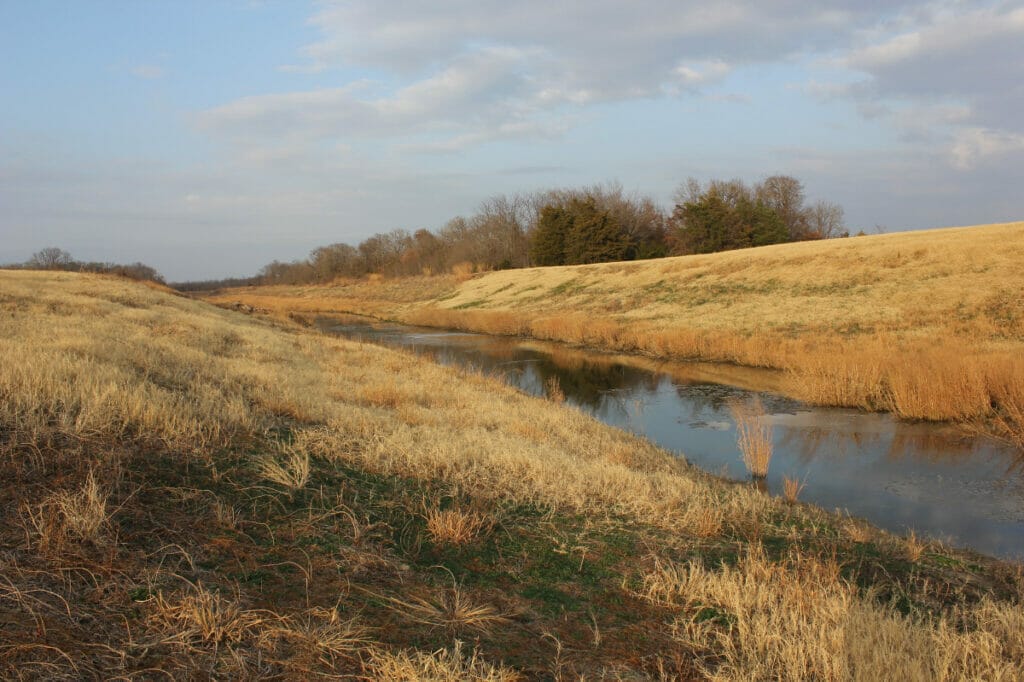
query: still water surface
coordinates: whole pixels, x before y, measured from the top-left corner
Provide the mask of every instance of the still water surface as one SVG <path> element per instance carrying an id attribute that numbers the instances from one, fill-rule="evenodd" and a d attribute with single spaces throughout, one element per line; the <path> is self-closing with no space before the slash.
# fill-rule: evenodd
<path id="1" fill-rule="evenodd" d="M 780 494 L 783 475 L 806 482 L 800 499 L 831 509 L 837 508 L 898 533 L 913 529 L 919 534 L 1005 558 L 1024 560 L 1024 460 L 1019 453 L 984 439 L 966 437 L 952 426 L 902 422 L 887 415 L 843 409 L 813 407 L 771 393 L 770 387 L 779 380 L 775 373 L 704 363 L 655 363 L 642 359 L 583 351 L 541 342 L 396 325 L 352 323 L 321 318 L 317 324 L 326 331 L 357 340 L 408 349 L 444 364 L 471 367 L 499 376 L 525 392 L 541 396 L 550 377 L 556 377 L 568 403 L 606 423 L 635 432 L 709 471 L 739 480 L 747 477 L 737 446 L 735 426 L 727 404 L 733 399 L 760 396 L 773 426 L 774 454 L 765 484 L 771 493 Z"/>

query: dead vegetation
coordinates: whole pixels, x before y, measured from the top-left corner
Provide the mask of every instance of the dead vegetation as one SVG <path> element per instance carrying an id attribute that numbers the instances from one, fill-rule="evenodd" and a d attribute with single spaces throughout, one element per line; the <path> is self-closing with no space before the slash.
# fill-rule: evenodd
<path id="1" fill-rule="evenodd" d="M 633 262 L 504 271 L 482 274 L 466 280 L 420 278 L 322 287 L 270 287 L 228 291 L 212 298 L 216 301 L 245 300 L 272 310 L 307 312 L 353 312 L 410 323 L 505 335 L 516 335 L 656 357 L 697 359 L 784 370 L 788 378 L 778 389 L 807 402 L 889 411 L 905 419 L 950 420 L 970 425 L 1021 447 L 1024 442 L 1024 335 L 1024 272 L 1016 255 L 1024 248 L 1024 222 L 789 244 L 713 254 Z"/>
<path id="2" fill-rule="evenodd" d="M 389 350 L 327 337 L 283 323 L 274 324 L 117 280 L 64 273 L 0 272 L 0 535 L 0 677 L 15 679 L 641 679 L 718 678 L 866 679 L 880 671 L 908 671 L 907 677 L 1012 679 L 1024 675 L 1019 567 L 943 547 L 890 536 L 869 526 L 705 476 L 649 444 L 543 399 L 526 396 L 479 373 L 460 372 Z"/>
<path id="3" fill-rule="evenodd" d="M 735 401 L 730 404 L 730 411 L 736 424 L 737 442 L 745 467 L 754 479 L 764 479 L 767 475 L 773 452 L 773 429 L 766 419 L 766 414 L 760 399 L 755 398 L 750 401 Z"/>

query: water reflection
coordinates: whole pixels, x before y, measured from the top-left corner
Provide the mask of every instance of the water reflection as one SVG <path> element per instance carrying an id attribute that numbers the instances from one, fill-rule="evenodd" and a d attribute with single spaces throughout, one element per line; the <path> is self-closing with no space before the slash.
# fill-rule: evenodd
<path id="1" fill-rule="evenodd" d="M 783 380 L 776 372 L 704 363 L 664 363 L 645 359 L 578 351 L 552 344 L 390 325 L 342 324 L 327 319 L 318 321 L 323 329 L 355 339 L 407 348 L 448 365 L 471 366 L 494 375 L 533 395 L 544 395 L 547 383 L 556 379 L 568 402 L 605 422 L 640 434 L 666 448 L 683 453 L 691 462 L 707 470 L 742 480 L 748 479 L 736 446 L 735 427 L 727 403 L 758 393 L 773 425 L 775 454 L 767 478 L 759 483 L 768 493 L 781 494 L 783 475 L 807 482 L 800 498 L 828 508 L 842 508 L 895 532 L 907 529 L 1006 558 L 1024 558 L 1024 476 L 1017 453 L 986 440 L 969 437 L 949 425 L 898 422 L 889 416 L 844 409 L 814 408 L 772 393 Z"/>

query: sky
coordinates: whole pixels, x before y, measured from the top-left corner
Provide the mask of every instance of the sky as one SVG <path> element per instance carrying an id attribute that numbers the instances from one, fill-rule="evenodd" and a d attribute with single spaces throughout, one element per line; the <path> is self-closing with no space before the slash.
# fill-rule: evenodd
<path id="1" fill-rule="evenodd" d="M 1024 2 L 734 0 L 727 2 L 676 0 L 264 0 L 0 0 L 0 263 L 21 262 L 43 247 L 61 247 L 80 260 L 145 262 L 173 281 L 252 275 L 269 261 L 303 258 L 317 245 L 358 241 L 389 229 L 436 229 L 495 195 L 615 181 L 670 208 L 677 188 L 689 178 L 758 180 L 777 173 L 800 178 L 809 198 L 842 204 L 850 230 L 893 231 L 1024 220 Z"/>

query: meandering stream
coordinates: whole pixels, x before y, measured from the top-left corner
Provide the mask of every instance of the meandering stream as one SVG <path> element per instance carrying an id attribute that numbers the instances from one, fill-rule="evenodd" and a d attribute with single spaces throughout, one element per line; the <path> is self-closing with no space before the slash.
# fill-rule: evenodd
<path id="1" fill-rule="evenodd" d="M 567 402 L 606 423 L 635 432 L 711 472 L 740 480 L 747 477 L 736 443 L 736 432 L 727 402 L 756 394 L 761 398 L 773 426 L 774 454 L 765 486 L 773 494 L 780 494 L 783 476 L 801 479 L 806 484 L 799 498 L 826 508 L 843 510 L 897 533 L 913 529 L 919 534 L 1003 558 L 1024 560 L 1024 460 L 1020 453 L 987 440 L 966 436 L 951 425 L 902 422 L 884 414 L 809 406 L 771 393 L 775 373 L 706 363 L 655 363 L 647 360 L 582 351 L 534 341 L 386 324 L 343 323 L 325 318 L 317 322 L 323 330 L 357 340 L 405 348 L 444 364 L 475 367 L 502 377 L 525 392 L 542 395 L 551 377 L 556 377 Z"/>

